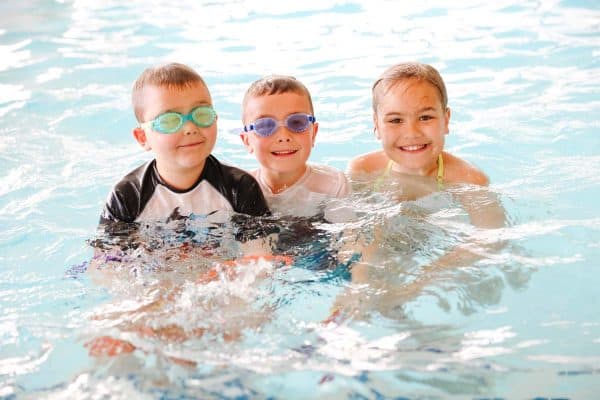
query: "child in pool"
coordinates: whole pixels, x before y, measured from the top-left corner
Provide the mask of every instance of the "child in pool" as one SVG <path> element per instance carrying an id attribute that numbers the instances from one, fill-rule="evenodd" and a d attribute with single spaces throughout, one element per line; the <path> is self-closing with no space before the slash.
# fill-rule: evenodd
<path id="1" fill-rule="evenodd" d="M 469 216 L 471 223 L 478 228 L 499 228 L 505 225 L 504 210 L 487 190 L 481 188 L 489 184 L 489 180 L 483 172 L 464 160 L 444 150 L 445 135 L 449 133 L 450 112 L 445 84 L 438 71 L 429 65 L 415 62 L 395 64 L 386 70 L 374 84 L 372 90 L 373 119 L 375 136 L 382 142 L 382 150 L 358 156 L 349 163 L 349 174 L 357 186 L 365 185 L 379 191 L 391 192 L 397 201 L 407 201 L 421 199 L 443 188 L 471 186 L 469 190 L 454 190 L 451 195 L 460 202 Z M 375 226 L 373 243 L 362 247 L 362 262 L 352 267 L 352 281 L 374 285 L 382 284 L 389 299 L 396 299 L 382 302 L 397 304 L 397 300 L 411 297 L 419 293 L 424 286 L 430 283 L 431 273 L 439 269 L 470 264 L 480 257 L 467 246 L 459 246 L 451 249 L 430 264 L 421 268 L 422 273 L 409 284 L 398 287 L 385 283 L 386 277 L 379 283 L 373 283 L 373 274 L 378 275 L 374 266 L 386 264 L 385 258 L 377 254 L 385 237 L 380 226 Z M 351 295 L 337 303 L 355 303 L 361 301 Z M 486 243 L 478 243 L 482 247 L 487 247 Z"/>
<path id="2" fill-rule="evenodd" d="M 307 88 L 299 81 L 292 76 L 270 75 L 262 78 L 251 84 L 244 97 L 242 108 L 242 117 L 244 128 L 240 135 L 243 143 L 249 153 L 254 154 L 259 163 L 259 168 L 251 173 L 258 181 L 269 206 L 273 212 L 299 216 L 310 216 L 316 214 L 318 206 L 328 199 L 344 197 L 349 196 L 351 188 L 344 173 L 328 166 L 307 163 L 314 145 L 319 126 L 315 118 L 311 96 Z"/>
<path id="3" fill-rule="evenodd" d="M 121 245 L 135 237 L 135 227 L 141 223 L 163 222 L 175 219 L 184 220 L 191 215 L 205 216 L 209 222 L 224 223 L 233 215 L 234 224 L 241 225 L 237 239 L 243 239 L 246 254 L 256 251 L 267 254 L 261 241 L 251 241 L 258 236 L 267 236 L 255 230 L 246 229 L 253 224 L 243 215 L 258 216 L 268 214 L 269 210 L 259 185 L 251 175 L 238 168 L 222 164 L 211 154 L 217 138 L 217 117 L 209 90 L 201 76 L 190 67 L 176 62 L 148 68 L 142 72 L 133 85 L 132 94 L 132 106 L 139 125 L 133 129 L 133 136 L 144 150 L 153 152 L 154 159 L 133 170 L 114 186 L 104 206 L 100 219 L 100 227 L 106 234 L 108 242 L 115 237 Z M 108 261 L 118 259 L 114 246 L 113 253 Z M 128 223 L 135 223 L 132 228 Z"/>
<path id="4" fill-rule="evenodd" d="M 382 150 L 359 156 L 350 161 L 348 171 L 352 179 L 358 181 L 374 182 L 374 188 L 379 191 L 382 182 L 395 183 L 399 188 L 397 200 L 415 200 L 444 187 L 459 184 L 467 184 L 481 186 L 487 186 L 490 180 L 482 171 L 460 158 L 451 154 L 444 150 L 445 137 L 449 132 L 450 112 L 445 84 L 438 71 L 430 65 L 414 62 L 395 64 L 386 70 L 374 84 L 372 90 L 372 99 L 374 130 L 375 135 L 382 143 Z M 479 209 L 473 205 L 471 201 L 463 201 L 473 224 L 479 227 L 496 228 L 504 225 L 504 214 L 502 209 Z"/>
<path id="5" fill-rule="evenodd" d="M 312 269 L 327 269 L 338 265 L 335 253 L 331 251 L 332 234 L 319 229 L 314 225 L 323 222 L 344 222 L 353 217 L 340 199 L 349 196 L 351 187 L 344 173 L 330 166 L 308 163 L 319 127 L 316 120 L 311 96 L 306 86 L 294 77 L 279 75 L 270 75 L 257 80 L 250 85 L 243 98 L 242 113 L 243 130 L 239 135 L 248 152 L 256 157 L 260 167 L 250 173 L 257 179 L 271 211 L 277 216 L 282 227 L 278 235 L 277 250 L 285 254 L 304 255 L 298 261 Z"/>
<path id="6" fill-rule="evenodd" d="M 465 183 L 479 185 L 487 185 L 489 181 L 483 172 L 460 158 L 444 151 L 445 136 L 449 133 L 450 112 L 445 84 L 438 71 L 429 65 L 418 63 L 400 63 L 387 69 L 372 87 L 372 99 L 374 130 L 375 135 L 382 143 L 382 150 L 357 157 L 349 163 L 349 172 L 354 177 L 363 174 L 389 175 L 397 173 L 401 179 L 410 176 L 434 177 L 438 184 Z"/>
<path id="7" fill-rule="evenodd" d="M 130 270 L 135 269 L 129 262 L 139 260 L 140 251 L 129 257 L 123 252 L 137 232 L 127 226 L 169 221 L 177 218 L 180 222 L 193 215 L 202 215 L 221 224 L 229 214 L 237 213 L 235 221 L 243 224 L 239 238 L 243 242 L 242 253 L 247 257 L 259 256 L 270 259 L 270 247 L 264 237 L 268 235 L 259 229 L 245 229 L 252 223 L 241 215 L 259 216 L 270 213 L 259 185 L 251 175 L 237 168 L 220 163 L 212 154 L 217 135 L 217 117 L 208 87 L 197 72 L 183 64 L 171 63 L 148 68 L 140 75 L 133 86 L 132 97 L 133 108 L 139 125 L 133 129 L 133 136 L 143 149 L 154 153 L 154 159 L 135 169 L 117 183 L 109 195 L 101 215 L 100 226 L 109 235 L 118 236 L 116 242 L 100 243 L 88 270 L 97 282 L 111 286 L 118 277 L 129 279 Z M 165 270 L 175 269 L 177 262 L 199 264 L 212 256 L 212 249 L 204 249 L 202 244 L 194 249 L 186 242 L 174 249 L 177 257 L 158 260 L 166 265 Z M 158 249 L 148 248 L 149 259 L 158 258 Z M 203 283 L 203 276 L 214 274 L 212 269 L 200 275 L 199 283 Z M 232 263 L 216 258 L 217 269 L 220 262 Z M 165 306 L 159 300 L 153 307 Z M 133 247 L 142 245 L 146 243 L 134 243 Z"/>
<path id="8" fill-rule="evenodd" d="M 146 69 L 138 78 L 133 86 L 132 101 L 135 115 L 139 125 L 133 129 L 133 136 L 143 149 L 154 153 L 155 158 L 126 175 L 112 190 L 102 212 L 101 221 L 139 222 L 144 221 L 164 221 L 174 213 L 184 216 L 195 214 L 206 215 L 218 210 L 224 210 L 258 216 L 269 212 L 260 188 L 254 178 L 240 169 L 222 164 L 211 154 L 217 138 L 217 117 L 209 90 L 201 76 L 192 69 L 182 64 L 172 63 Z"/>

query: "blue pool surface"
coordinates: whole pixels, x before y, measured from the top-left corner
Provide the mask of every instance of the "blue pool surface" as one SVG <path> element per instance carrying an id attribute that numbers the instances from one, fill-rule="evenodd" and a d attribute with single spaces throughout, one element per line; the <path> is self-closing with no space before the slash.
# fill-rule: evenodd
<path id="1" fill-rule="evenodd" d="M 229 0 L 214 2 L 27 0 L 0 4 L 0 331 L 0 398 L 321 399 L 593 399 L 600 394 L 600 215 L 597 204 L 600 197 L 600 5 L 597 1 L 485 2 L 422 2 L 309 0 L 297 3 Z M 347 270 L 318 268 L 330 242 L 358 225 L 315 225 L 315 241 L 298 244 L 295 265 L 281 266 L 265 261 L 242 264 L 236 278 L 196 284 L 197 277 L 211 262 L 203 259 L 174 259 L 171 270 L 162 264 L 174 242 L 162 235 L 155 258 L 140 258 L 107 288 L 84 272 L 92 256 L 99 213 L 112 184 L 151 156 L 140 149 L 130 133 L 135 121 L 130 105 L 131 82 L 149 65 L 167 61 L 184 62 L 199 71 L 209 86 L 219 117 L 219 135 L 214 154 L 222 161 L 252 170 L 257 164 L 239 140 L 241 98 L 251 81 L 273 73 L 296 75 L 311 91 L 320 128 L 311 161 L 345 170 L 350 158 L 381 147 L 373 134 L 369 87 L 387 66 L 411 59 L 435 65 L 446 81 L 452 115 L 446 149 L 480 167 L 491 179 L 489 191 L 501 201 L 509 223 L 505 228 L 484 230 L 469 226 L 454 208 L 427 211 L 420 203 L 386 204 L 359 192 L 351 200 L 364 236 L 386 220 L 376 276 L 370 284 L 352 285 Z M 422 267 L 446 249 L 475 240 L 504 243 L 472 264 L 427 273 Z M 91 357 L 86 343 L 106 335 L 134 342 L 138 350 L 117 357 Z M 178 326 L 186 338 L 139 336 L 126 328 L 137 321 L 150 327 Z M 326 323 L 337 301 L 349 293 L 362 312 Z M 201 232 L 204 228 L 200 222 L 189 229 Z M 410 292 L 414 281 L 426 283 Z M 143 309 L 158 302 L 162 307 Z"/>

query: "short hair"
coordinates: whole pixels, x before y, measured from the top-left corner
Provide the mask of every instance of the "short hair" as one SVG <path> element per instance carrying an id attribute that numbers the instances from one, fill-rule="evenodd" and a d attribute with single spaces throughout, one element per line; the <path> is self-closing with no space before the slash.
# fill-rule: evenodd
<path id="1" fill-rule="evenodd" d="M 172 88 L 181 88 L 190 87 L 191 85 L 199 82 L 206 86 L 206 84 L 200 75 L 191 68 L 183 64 L 177 63 L 168 63 L 147 68 L 139 76 L 134 83 L 132 90 L 132 103 L 135 115 L 138 122 L 142 122 L 143 106 L 143 89 L 147 86 L 155 85 L 153 86 Z"/>
<path id="2" fill-rule="evenodd" d="M 302 95 L 306 95 L 308 99 L 311 113 L 314 114 L 314 109 L 310 93 L 304 84 L 303 84 L 293 76 L 279 75 L 270 75 L 254 81 L 244 95 L 242 106 L 244 111 L 248 101 L 251 97 L 258 97 L 268 95 L 287 93 L 296 93 Z"/>
<path id="3" fill-rule="evenodd" d="M 433 85 L 437 89 L 444 111 L 447 107 L 448 99 L 446 88 L 443 80 L 439 72 L 433 67 L 427 64 L 416 62 L 404 62 L 392 66 L 385 70 L 378 80 L 375 81 L 372 88 L 372 103 L 373 111 L 376 112 L 382 96 L 384 94 L 401 81 L 409 79 L 415 79 L 425 81 Z"/>

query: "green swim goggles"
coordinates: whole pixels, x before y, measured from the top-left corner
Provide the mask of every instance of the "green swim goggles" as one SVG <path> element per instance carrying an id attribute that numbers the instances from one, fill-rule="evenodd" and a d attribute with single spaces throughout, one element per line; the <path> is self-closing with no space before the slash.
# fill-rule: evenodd
<path id="1" fill-rule="evenodd" d="M 154 119 L 140 124 L 140 127 L 144 129 L 150 128 L 155 131 L 165 134 L 177 133 L 187 121 L 191 121 L 199 127 L 204 128 L 210 127 L 215 122 L 217 115 L 212 106 L 200 106 L 195 108 L 189 113 L 185 115 L 175 112 L 168 112 L 161 114 Z"/>

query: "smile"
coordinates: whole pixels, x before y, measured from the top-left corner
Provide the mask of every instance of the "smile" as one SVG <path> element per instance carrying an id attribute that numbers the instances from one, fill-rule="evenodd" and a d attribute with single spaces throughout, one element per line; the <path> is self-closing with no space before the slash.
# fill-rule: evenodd
<path id="1" fill-rule="evenodd" d="M 177 146 L 180 148 L 189 148 L 201 145 L 205 142 L 193 142 L 195 143 L 191 143 L 183 145 Z"/>
<path id="2" fill-rule="evenodd" d="M 419 145 L 415 145 L 403 146 L 399 146 L 400 150 L 410 152 L 416 152 L 424 149 L 429 145 L 425 144 L 421 144 Z"/>
<path id="3" fill-rule="evenodd" d="M 298 150 L 284 150 L 280 151 L 274 151 L 270 153 L 274 155 L 277 156 L 285 156 L 292 155 L 298 152 Z"/>

